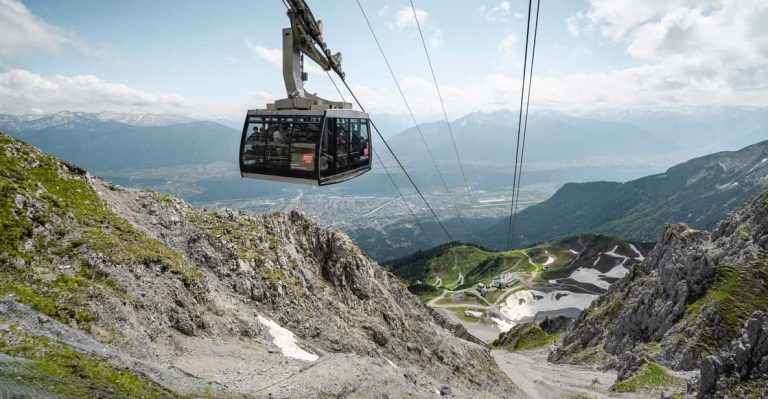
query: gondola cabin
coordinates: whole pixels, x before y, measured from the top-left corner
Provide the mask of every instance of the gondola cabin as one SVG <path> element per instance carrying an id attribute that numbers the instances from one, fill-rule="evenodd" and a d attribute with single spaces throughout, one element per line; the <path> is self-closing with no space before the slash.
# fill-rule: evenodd
<path id="1" fill-rule="evenodd" d="M 242 177 L 275 181 L 319 185 L 335 184 L 349 180 L 369 171 L 371 167 L 371 144 L 369 119 L 366 113 L 350 109 L 300 110 L 249 110 L 244 124 L 240 146 L 240 169 Z"/>

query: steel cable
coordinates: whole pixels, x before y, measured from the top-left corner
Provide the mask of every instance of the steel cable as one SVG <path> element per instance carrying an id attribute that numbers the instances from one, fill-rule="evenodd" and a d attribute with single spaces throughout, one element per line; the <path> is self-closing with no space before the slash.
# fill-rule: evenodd
<path id="1" fill-rule="evenodd" d="M 443 98 L 437 81 L 435 72 L 423 34 L 421 26 L 417 16 L 416 9 L 413 0 L 410 1 L 411 6 L 421 40 L 436 90 L 443 114 L 451 140 L 452 145 L 457 159 L 460 171 L 465 187 L 470 205 L 471 208 L 475 210 L 475 216 L 477 216 L 477 212 L 474 206 L 474 202 L 459 153 L 457 147 L 451 125 L 446 110 Z"/>

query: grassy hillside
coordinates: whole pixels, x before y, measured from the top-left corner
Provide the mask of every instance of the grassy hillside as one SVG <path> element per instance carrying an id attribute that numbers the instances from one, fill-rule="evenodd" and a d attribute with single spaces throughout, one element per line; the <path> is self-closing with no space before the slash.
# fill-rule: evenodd
<path id="1" fill-rule="evenodd" d="M 410 286 L 411 291 L 425 299 L 436 296 L 440 288 L 459 290 L 471 287 L 478 283 L 489 284 L 493 278 L 507 272 L 529 276 L 537 281 L 543 281 L 567 277 L 575 270 L 581 267 L 594 267 L 595 261 L 599 253 L 609 251 L 615 247 L 620 251 L 629 254 L 633 253 L 626 243 L 606 236 L 576 236 L 540 244 L 524 249 L 508 251 L 494 251 L 470 244 L 451 243 L 413 254 L 384 264 L 386 268 L 407 282 Z"/>
<path id="2" fill-rule="evenodd" d="M 671 168 L 664 173 L 645 177 L 625 183 L 605 182 L 577 183 L 566 184 L 548 200 L 524 210 L 517 217 L 517 227 L 514 241 L 515 247 L 523 247 L 535 242 L 576 234 L 605 234 L 633 241 L 652 241 L 665 223 L 683 222 L 700 229 L 711 229 L 730 212 L 738 208 L 750 198 L 768 187 L 768 140 L 734 152 L 721 152 L 689 161 Z M 501 222 L 480 233 L 474 242 L 483 242 L 491 248 L 502 248 L 506 242 L 507 225 Z"/>
<path id="3" fill-rule="evenodd" d="M 0 134 L 0 250 L 0 297 L 10 296 L 22 303 L 65 324 L 90 332 L 96 318 L 89 305 L 104 298 L 120 298 L 141 307 L 141 301 L 117 287 L 111 279 L 102 275 L 91 265 L 95 260 L 88 254 L 99 253 L 114 263 L 127 266 L 143 264 L 159 264 L 168 273 L 175 274 L 189 286 L 202 277 L 200 272 L 190 267 L 179 255 L 157 241 L 139 232 L 126 221 L 107 209 L 103 201 L 87 182 L 85 172 L 75 167 L 64 165 L 50 156 L 41 154 L 33 148 Z M 126 370 L 117 369 L 101 359 L 83 354 L 44 338 L 23 333 L 13 325 L 0 320 L 0 354 L 28 360 L 23 373 L 14 373 L 14 382 L 34 387 L 40 386 L 66 397 L 98 397 L 105 392 L 124 397 L 172 397 L 171 393 Z M 0 384 L 4 374 L 0 367 Z"/>

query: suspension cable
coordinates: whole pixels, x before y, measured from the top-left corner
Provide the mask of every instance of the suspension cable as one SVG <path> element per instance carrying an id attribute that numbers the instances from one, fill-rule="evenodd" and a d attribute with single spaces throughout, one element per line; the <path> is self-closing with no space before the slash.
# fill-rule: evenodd
<path id="1" fill-rule="evenodd" d="M 371 125 L 397 163 L 400 168 L 403 172 L 422 200 L 449 240 L 450 243 L 455 241 L 450 233 L 440 219 L 412 178 L 405 168 L 377 127 L 373 121 L 374 120 L 369 119 Z M 361 111 L 366 112 L 365 109 L 346 81 L 345 77 L 338 73 L 340 72 L 334 70 L 341 80 L 347 90 L 351 95 Z M 382 165 L 387 173 L 391 181 L 395 187 L 402 200 L 408 205 L 407 201 L 395 183 L 394 180 L 384 164 L 377 154 L 376 156 Z M 372 33 L 373 33 L 372 28 L 362 7 L 358 0 L 358 5 L 360 8 Z M 418 224 L 423 233 L 425 231 L 414 215 L 414 221 Z M 336 85 L 333 79 L 331 79 L 332 82 L 343 99 L 341 92 Z M 288 5 L 283 1 L 284 5 L 289 9 Z M 439 174 L 439 170 L 435 162 L 435 166 Z M 374 34 L 377 44 L 379 43 Z M 416 119 L 411 112 L 412 118 Z M 329 78 L 331 78 L 330 72 L 328 74 Z M 443 183 L 445 186 L 445 182 L 443 179 Z M 384 55 L 383 50 L 381 55 Z M 389 72 L 392 72 L 391 67 Z M 421 140 L 424 140 L 423 135 Z M 426 141 L 424 141 L 425 145 L 426 147 Z M 432 158 L 433 162 L 434 164 L 434 158 Z M 440 176 L 442 180 L 442 175 L 440 175 Z M 418 130 L 418 123 L 417 125 L 416 124 Z M 453 203 L 455 209 L 455 202 L 454 204 Z M 380 45 L 379 48 L 381 50 Z M 405 100 L 404 95 L 403 98 Z M 420 129 L 419 132 L 421 134 Z M 429 151 L 428 146 L 427 149 Z M 448 194 L 450 196 L 449 191 Z M 447 191 L 447 184 L 446 189 Z"/>
<path id="2" fill-rule="evenodd" d="M 512 198 L 511 202 L 508 229 L 508 233 L 506 249 L 510 251 L 511 243 L 511 237 L 513 221 L 513 217 L 515 209 L 515 188 L 517 185 L 517 179 L 519 155 L 521 133 L 522 127 L 522 119 L 525 91 L 525 86 L 527 71 L 527 67 L 529 40 L 532 0 L 528 0 L 528 10 L 526 30 L 525 50 L 524 55 L 523 73 L 521 86 L 520 107 L 518 121 L 518 126 L 516 144 L 516 149 L 514 169 L 513 173 Z"/>
<path id="3" fill-rule="evenodd" d="M 534 28 L 533 44 L 531 54 L 531 58 L 528 89 L 525 114 L 520 160 L 519 174 L 517 180 L 517 188 L 515 196 L 513 200 L 516 203 L 515 208 L 519 208 L 519 195 L 522 175 L 522 171 L 528 122 L 528 118 L 533 74 L 537 36 L 539 18 L 540 4 L 541 0 L 537 0 L 536 14 Z M 514 236 L 516 224 L 517 212 L 515 212 L 513 216 L 511 232 L 512 240 L 514 240 Z"/>
<path id="4" fill-rule="evenodd" d="M 342 102 L 346 103 L 346 101 L 343 95 L 329 71 L 325 71 L 327 75 L 337 92 L 340 96 L 342 100 Z"/>
<path id="5" fill-rule="evenodd" d="M 435 245 L 430 236 L 426 232 L 426 231 L 408 202 L 396 183 L 392 175 L 383 160 L 374 148 L 373 153 L 375 157 L 381 165 L 400 198 L 406 207 L 412 218 L 422 235 L 431 245 Z M 330 72 L 326 71 L 326 73 L 343 102 L 347 101 L 337 85 Z"/>
<path id="6" fill-rule="evenodd" d="M 432 215 L 451 242 L 455 241 L 425 197 L 402 163 L 396 155 L 373 121 L 369 119 L 374 130 L 382 141 L 401 169 L 425 204 Z M 355 102 L 361 110 L 366 113 L 365 109 L 344 78 L 342 82 L 348 91 L 352 96 Z"/>
<path id="7" fill-rule="evenodd" d="M 427 238 L 431 245 L 435 245 L 432 241 L 431 237 L 426 234 L 426 231 L 421 224 L 415 213 L 396 183 L 392 175 L 389 171 L 386 165 L 375 149 L 373 151 L 374 155 L 383 168 L 392 184 L 403 202 L 408 210 L 412 218 L 421 232 L 421 235 Z"/>
<path id="8" fill-rule="evenodd" d="M 407 100 L 396 76 L 393 70 L 373 28 L 359 0 L 356 0 L 360 10 L 378 47 L 380 53 L 394 81 L 400 95 L 420 137 L 431 160 L 446 192 L 446 194 L 449 198 L 458 218 L 460 214 L 457 206 L 444 177 L 438 166 L 433 154 L 429 147 L 418 122 Z"/>
<path id="9" fill-rule="evenodd" d="M 452 145 L 457 159 L 460 171 L 464 184 L 471 209 L 474 209 L 474 203 L 469 185 L 457 147 L 451 125 L 446 110 L 445 104 L 437 81 L 435 72 L 423 34 L 421 26 L 417 16 L 416 9 L 413 0 L 410 1 L 411 6 L 421 40 L 430 70 L 444 117 L 451 140 Z M 477 212 L 475 208 L 475 216 L 477 216 Z"/>

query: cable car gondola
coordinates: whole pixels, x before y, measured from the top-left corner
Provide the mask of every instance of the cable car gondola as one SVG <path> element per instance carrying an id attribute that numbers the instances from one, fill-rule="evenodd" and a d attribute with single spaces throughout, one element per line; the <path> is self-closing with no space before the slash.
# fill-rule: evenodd
<path id="1" fill-rule="evenodd" d="M 266 105 L 266 109 L 249 110 L 246 116 L 240 144 L 240 169 L 241 177 L 285 182 L 324 185 L 344 182 L 371 170 L 371 141 L 369 116 L 364 112 L 353 110 L 350 103 L 325 100 L 304 90 L 303 82 L 307 80 L 307 75 L 303 70 L 303 54 L 307 55 L 327 71 L 333 70 L 343 79 L 340 53 L 332 55 L 322 37 L 322 22 L 315 20 L 304 0 L 287 0 L 288 14 L 292 26 L 283 30 L 283 74 L 288 97 Z"/>

